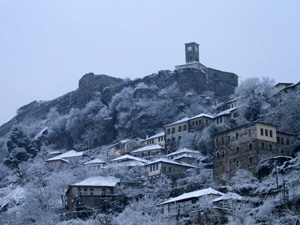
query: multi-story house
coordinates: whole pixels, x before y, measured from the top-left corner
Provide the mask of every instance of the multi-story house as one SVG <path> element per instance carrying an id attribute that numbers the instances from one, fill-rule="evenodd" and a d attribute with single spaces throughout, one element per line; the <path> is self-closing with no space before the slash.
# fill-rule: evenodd
<path id="1" fill-rule="evenodd" d="M 78 152 L 74 150 L 70 150 L 70 151 L 64 153 L 51 158 L 46 160 L 46 168 L 50 171 L 51 171 L 59 169 L 70 166 L 77 166 L 82 158 L 84 154 L 83 152 Z"/>
<path id="2" fill-rule="evenodd" d="M 132 155 L 136 157 L 149 157 L 156 156 L 162 154 L 164 149 L 163 148 L 161 145 L 155 144 L 157 145 L 153 145 L 145 146 L 141 148 L 135 150 L 130 153 Z"/>
<path id="3" fill-rule="evenodd" d="M 245 169 L 255 173 L 257 166 L 262 159 L 271 155 L 282 154 L 291 154 L 294 148 L 293 144 L 295 136 L 287 133 L 278 132 L 276 126 L 269 124 L 257 122 L 253 122 L 248 124 L 233 128 L 219 133 L 214 136 L 214 178 L 219 181 L 225 173 L 231 176 L 239 169 Z M 283 148 L 281 144 L 277 144 L 277 137 L 283 137 L 286 144 L 288 140 L 289 145 L 285 144 Z"/>
<path id="4" fill-rule="evenodd" d="M 164 147 L 165 145 L 165 132 L 163 131 L 161 132 L 160 132 L 152 136 L 146 138 L 145 140 L 145 144 L 146 146 L 153 145 L 160 145 Z"/>
<path id="5" fill-rule="evenodd" d="M 125 139 L 124 139 L 108 147 L 112 153 L 113 153 L 116 155 L 123 155 L 128 153 L 135 149 L 139 148 L 139 147 L 143 146 L 144 140 L 145 139 L 136 138 L 132 139 L 129 138 Z"/>
<path id="6" fill-rule="evenodd" d="M 208 126 L 214 122 L 214 117 L 210 115 L 202 113 L 200 114 L 190 118 L 186 117 L 173 123 L 164 126 L 165 130 L 166 142 L 165 146 L 167 154 L 171 153 L 179 148 L 180 141 L 183 135 L 189 132 L 193 132 L 199 130 L 200 130 Z"/>

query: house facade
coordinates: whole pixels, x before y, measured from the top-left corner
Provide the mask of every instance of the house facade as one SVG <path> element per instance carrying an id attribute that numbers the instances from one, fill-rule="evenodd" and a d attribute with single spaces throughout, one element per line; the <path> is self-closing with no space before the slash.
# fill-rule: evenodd
<path id="1" fill-rule="evenodd" d="M 219 133 L 214 136 L 214 176 L 215 180 L 220 180 L 225 173 L 232 177 L 238 169 L 246 169 L 253 173 L 255 173 L 257 166 L 262 159 L 271 155 L 282 154 L 286 154 L 288 150 L 292 152 L 294 144 L 286 145 L 283 153 L 279 152 L 279 146 L 277 143 L 277 136 L 278 134 L 276 126 L 269 124 L 257 122 L 254 122 Z"/>
<path id="2" fill-rule="evenodd" d="M 146 138 L 145 140 L 145 144 L 146 146 L 153 145 L 160 145 L 164 147 L 165 145 L 165 132 L 163 131 L 161 132 L 156 134 L 152 136 Z"/>
<path id="3" fill-rule="evenodd" d="M 144 139 L 136 138 L 132 139 L 130 138 L 126 138 L 128 139 L 124 139 L 108 147 L 110 151 L 116 155 L 123 155 L 128 153 L 135 149 L 139 148 L 139 147 L 143 146 L 144 142 Z"/>
<path id="4" fill-rule="evenodd" d="M 201 155 L 199 151 L 196 151 L 185 148 L 184 148 L 176 151 L 165 156 L 167 157 L 167 158 L 175 161 L 181 163 L 193 164 L 197 158 L 199 158 Z"/>
<path id="5" fill-rule="evenodd" d="M 149 180 L 153 182 L 157 179 L 162 175 L 165 175 L 169 177 L 174 179 L 182 177 L 185 177 L 188 169 L 195 168 L 194 166 L 183 163 L 179 163 L 165 158 L 161 158 L 157 160 L 156 160 L 145 165 Z"/>
<path id="6" fill-rule="evenodd" d="M 94 159 L 84 163 L 85 170 L 87 174 L 96 173 L 100 173 L 101 170 L 106 166 L 106 162 L 98 158 L 97 158 L 95 159 Z"/>
<path id="7" fill-rule="evenodd" d="M 74 150 L 70 150 L 70 151 L 64 153 L 51 158 L 46 160 L 46 167 L 49 171 L 53 171 L 59 169 L 69 166 L 76 166 L 79 162 L 83 155 L 83 152 L 78 152 Z"/>

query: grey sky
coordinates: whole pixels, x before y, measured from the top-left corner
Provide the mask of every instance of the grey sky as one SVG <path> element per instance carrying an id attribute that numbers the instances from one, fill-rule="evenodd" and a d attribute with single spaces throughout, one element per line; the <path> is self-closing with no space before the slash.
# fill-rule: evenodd
<path id="1" fill-rule="evenodd" d="M 76 89 L 79 79 L 86 73 L 105 74 L 123 78 L 128 77 L 132 78 L 141 77 L 165 69 L 173 70 L 175 65 L 184 64 L 184 43 L 194 41 L 200 43 L 200 61 L 206 66 L 238 74 L 241 78 L 269 76 L 279 82 L 296 82 L 300 80 L 300 42 L 300 1 L 253 0 L 243 1 L 239 0 L 233 1 L 170 0 L 132 1 L 128 0 L 112 1 L 94 1 L 54 0 L 50 1 L 32 0 L 21 1 L 1 0 L 0 5 L 0 73 L 0 106 L 0 125 L 14 116 L 17 108 L 34 100 L 49 100 Z"/>

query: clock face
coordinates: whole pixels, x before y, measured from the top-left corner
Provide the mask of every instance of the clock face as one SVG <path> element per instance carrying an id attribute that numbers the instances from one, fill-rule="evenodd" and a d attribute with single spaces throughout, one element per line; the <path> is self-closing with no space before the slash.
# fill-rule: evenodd
<path id="1" fill-rule="evenodd" d="M 190 45 L 187 49 L 188 51 L 192 51 L 192 47 Z"/>

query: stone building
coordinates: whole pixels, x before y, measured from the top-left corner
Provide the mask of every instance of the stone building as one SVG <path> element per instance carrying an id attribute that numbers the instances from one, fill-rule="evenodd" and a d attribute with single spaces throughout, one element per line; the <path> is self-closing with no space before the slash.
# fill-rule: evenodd
<path id="1" fill-rule="evenodd" d="M 163 131 L 161 132 L 160 132 L 152 136 L 148 137 L 147 136 L 145 140 L 145 144 L 146 146 L 153 145 L 160 145 L 164 147 L 165 143 L 165 132 Z"/>
<path id="2" fill-rule="evenodd" d="M 183 135 L 189 132 L 193 132 L 199 130 L 201 130 L 214 122 L 214 117 L 210 115 L 202 113 L 200 114 L 190 118 L 186 117 L 173 123 L 164 126 L 165 130 L 165 135 L 166 135 L 165 139 L 166 141 L 165 145 L 166 153 L 168 154 L 178 149 L 179 147 L 180 141 Z"/>
<path id="3" fill-rule="evenodd" d="M 248 124 L 233 128 L 227 131 L 221 132 L 214 136 L 214 177 L 217 181 L 221 179 L 224 174 L 231 176 L 239 169 L 246 169 L 253 173 L 255 173 L 257 166 L 262 159 L 271 155 L 282 154 L 284 155 L 291 154 L 294 148 L 293 144 L 295 139 L 294 135 L 277 131 L 276 126 L 269 124 L 257 122 L 253 122 Z M 280 144 L 276 142 L 280 140 Z"/>

